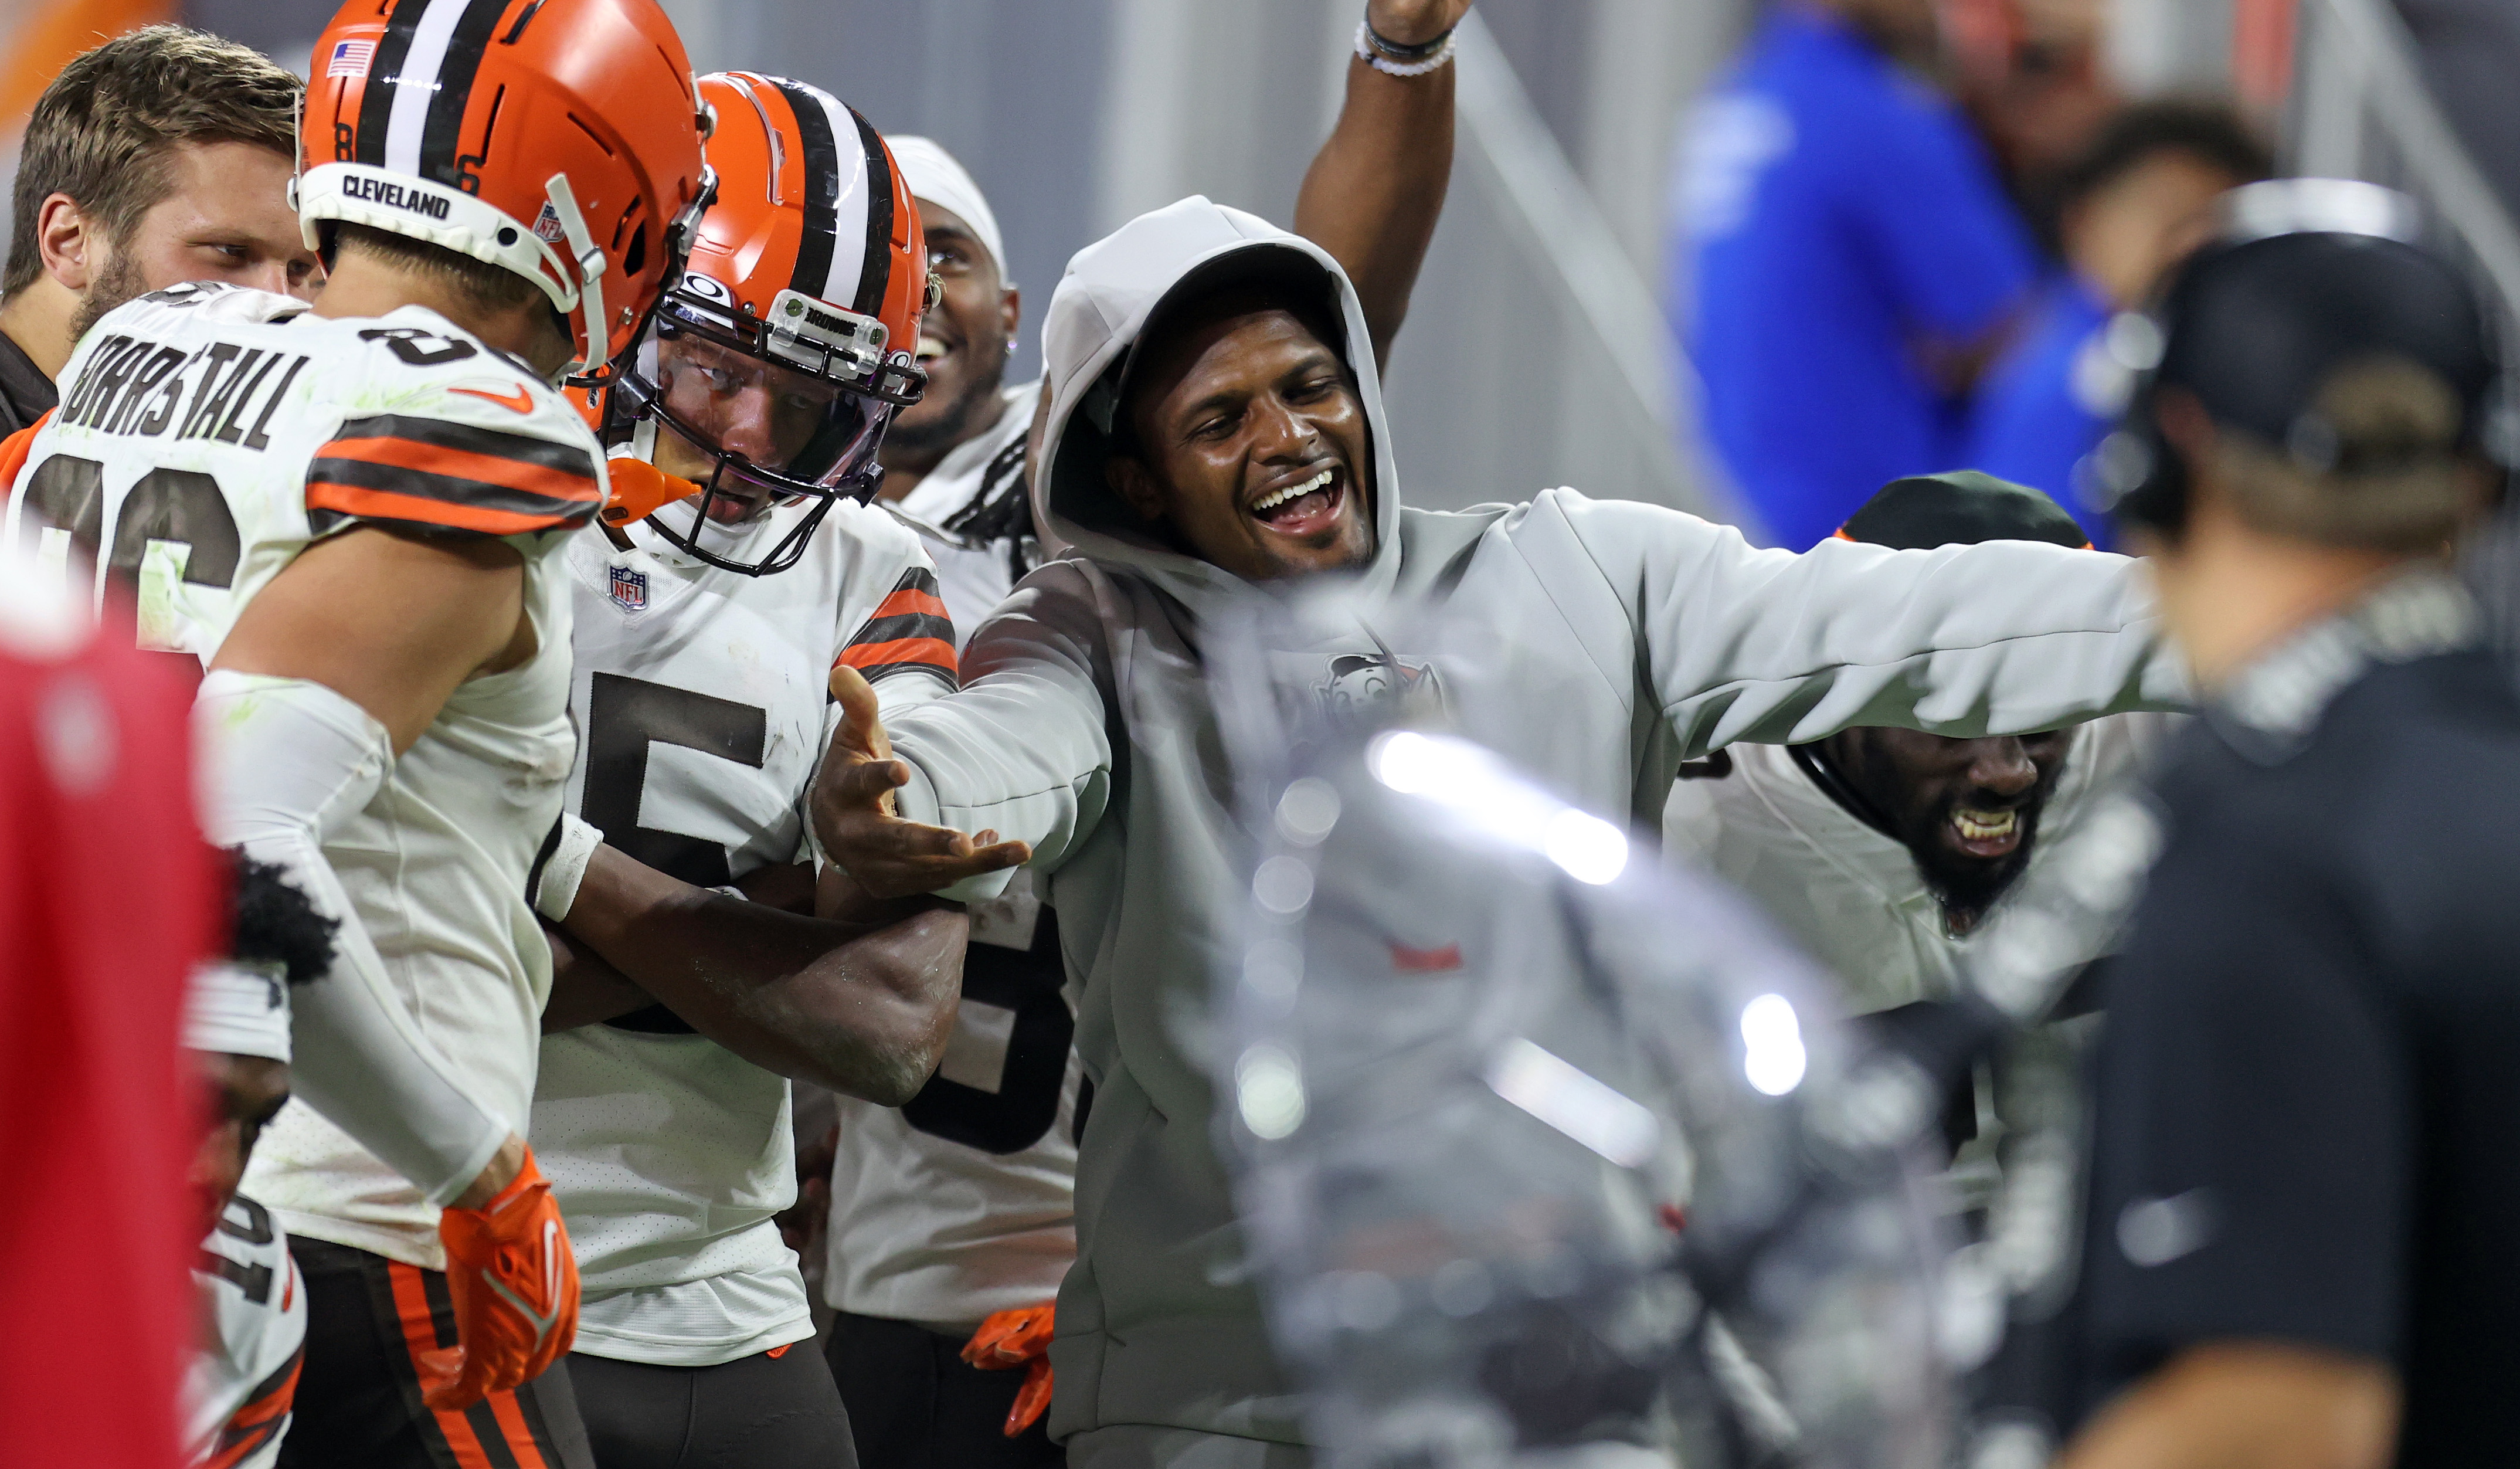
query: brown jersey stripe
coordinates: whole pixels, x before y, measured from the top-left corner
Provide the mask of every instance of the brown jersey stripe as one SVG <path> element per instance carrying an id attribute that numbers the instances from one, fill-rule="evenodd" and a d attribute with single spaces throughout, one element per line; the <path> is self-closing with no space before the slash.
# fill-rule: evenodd
<path id="1" fill-rule="evenodd" d="M 940 638 L 950 642 L 955 639 L 951 620 L 940 615 L 914 613 L 900 616 L 878 616 L 865 624 L 851 640 L 852 644 L 888 642 L 909 638 Z"/>
<path id="2" fill-rule="evenodd" d="M 319 449 L 315 464 L 354 461 L 441 480 L 484 484 L 565 502 L 601 500 L 601 484 L 589 474 L 576 474 L 515 460 L 462 450 L 444 448 L 400 438 L 342 439 L 330 441 Z"/>
<path id="3" fill-rule="evenodd" d="M 593 478 L 597 469 L 590 447 L 438 418 L 396 414 L 345 421 L 336 433 L 336 440 L 378 438 L 406 440 L 441 448 L 519 461 L 584 478 Z"/>
<path id="4" fill-rule="evenodd" d="M 358 519 L 394 522 L 499 536 L 580 527 L 593 517 L 594 504 L 543 511 L 518 511 L 323 481 L 308 483 L 304 500 L 310 512 L 329 511 Z"/>
<path id="5" fill-rule="evenodd" d="M 549 482 L 515 483 L 438 473 L 422 466 L 390 460 L 352 459 L 327 456 L 314 459 L 309 466 L 307 480 L 389 491 L 481 508 L 518 513 L 584 514 L 601 505 L 601 489 L 597 482 Z"/>
<path id="6" fill-rule="evenodd" d="M 950 620 L 950 615 L 945 605 L 931 588 L 903 587 L 894 591 L 876 609 L 873 618 L 878 620 L 915 614 L 922 614 Z"/>
<path id="7" fill-rule="evenodd" d="M 952 682 L 959 682 L 959 667 L 953 643 L 948 639 L 922 637 L 872 643 L 856 643 L 843 650 L 836 663 L 856 669 L 871 681 L 886 673 L 918 666 L 939 674 Z"/>

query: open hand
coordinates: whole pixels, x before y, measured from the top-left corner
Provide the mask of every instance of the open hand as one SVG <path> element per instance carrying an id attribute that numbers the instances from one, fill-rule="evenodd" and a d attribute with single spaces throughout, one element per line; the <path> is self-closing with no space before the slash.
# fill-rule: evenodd
<path id="1" fill-rule="evenodd" d="M 841 665 L 832 670 L 829 688 L 844 713 L 815 783 L 812 806 L 816 834 L 826 852 L 872 897 L 888 898 L 940 890 L 972 876 L 1021 864 L 1031 856 L 1027 843 L 997 841 L 994 831 L 973 835 L 901 819 L 892 793 L 909 780 L 909 772 L 892 755 L 873 689 L 855 669 Z"/>
<path id="2" fill-rule="evenodd" d="M 1390 41 L 1406 45 L 1422 45 L 1458 25 L 1470 7 L 1470 0 L 1369 0 L 1368 20 L 1375 33 Z"/>

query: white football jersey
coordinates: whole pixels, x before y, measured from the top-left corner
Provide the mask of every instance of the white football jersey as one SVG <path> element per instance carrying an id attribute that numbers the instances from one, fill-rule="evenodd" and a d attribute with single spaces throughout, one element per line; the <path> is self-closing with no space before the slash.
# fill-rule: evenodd
<path id="1" fill-rule="evenodd" d="M 890 509 L 920 531 L 937 571 L 941 592 L 961 639 L 966 640 L 1010 593 L 1014 582 L 1042 559 L 1024 478 L 1025 444 L 1042 387 L 1038 381 L 1003 390 L 1001 416 L 990 429 L 958 445 Z"/>
<path id="2" fill-rule="evenodd" d="M 838 1097 L 839 1132 L 833 1170 L 825 1290 L 830 1305 L 857 1314 L 965 1327 L 1000 1310 L 1050 1301 L 1076 1254 L 1072 1197 L 1084 1076 L 1073 1046 L 1075 999 L 1058 948 L 1055 913 L 1039 902 L 1029 869 L 1019 869 L 1002 896 L 971 905 L 972 935 L 958 1020 L 938 1071 L 912 1102 L 897 1110 Z M 958 634 L 967 639 L 1040 557 L 1023 479 L 1024 440 L 1042 389 L 1039 381 L 1005 390 L 1002 416 L 990 430 L 958 446 L 893 509 L 922 533 Z"/>
<path id="3" fill-rule="evenodd" d="M 1029 870 L 1019 870 L 1004 895 L 970 905 L 972 928 L 956 1026 L 938 1070 L 917 1096 L 899 1110 L 838 1097 L 839 1128 L 832 1176 L 825 1295 L 833 1308 L 858 1314 L 965 1329 L 994 1312 L 1053 1300 L 1076 1253 L 1073 1194 L 1084 1075 L 1073 1045 L 1075 993 L 1066 977 L 1053 911 L 1036 899 Z"/>
<path id="4" fill-rule="evenodd" d="M 1842 980 L 1849 1010 L 1866 1014 L 1919 1000 L 1947 999 L 1956 991 L 1970 953 L 2001 929 L 2011 908 L 2003 900 L 1966 937 L 1948 932 L 1941 907 L 1907 848 L 1847 811 L 1800 768 L 1784 746 L 1743 744 L 1726 750 L 1727 775 L 1678 780 L 1665 812 L 1667 854 L 1676 860 L 1696 859 L 1748 894 L 1784 934 Z M 2128 777 L 2157 737 L 2162 715 L 2123 714 L 2092 720 L 2076 730 L 2054 791 L 2042 814 L 2031 865 L 2043 869 L 2079 860 L 2091 842 L 2116 839 L 2087 821 L 2095 794 Z"/>
<path id="5" fill-rule="evenodd" d="M 227 1469 L 267 1469 L 276 1462 L 290 1420 L 302 1358 L 307 1316 L 303 1289 L 284 1233 L 264 1207 L 242 1195 L 233 1197 L 212 1232 L 204 1239 L 193 1273 L 205 1337 L 188 1356 L 183 1400 L 185 1449 L 190 1464 Z"/>
<path id="6" fill-rule="evenodd" d="M 795 568 L 757 578 L 706 566 L 639 525 L 624 550 L 599 532 L 579 537 L 565 557 L 576 605 L 572 706 L 584 740 L 567 787 L 570 806 L 625 853 L 688 882 L 712 887 L 806 855 L 806 793 L 837 712 L 828 694 L 829 669 L 844 661 L 869 677 L 887 712 L 953 688 L 953 639 L 917 535 L 884 513 L 846 502 L 833 507 Z M 545 1038 L 530 1138 L 568 1219 L 584 1288 L 575 1351 L 662 1365 L 712 1365 L 811 1336 L 808 1303 L 794 1254 L 782 1242 L 772 1217 L 795 1201 L 789 1083 L 699 1036 L 661 1006 Z M 788 533 L 803 511 L 789 506 L 742 538 L 756 551 Z"/>
<path id="7" fill-rule="evenodd" d="M 461 683 L 428 730 L 397 761 L 382 791 L 324 849 L 411 1020 L 483 1110 L 521 1129 L 531 1101 L 550 953 L 525 895 L 530 866 L 557 821 L 575 744 L 567 713 L 569 602 L 558 553 L 602 503 L 601 451 L 579 415 L 534 373 L 428 309 L 410 305 L 380 319 L 322 319 L 289 297 L 199 283 L 154 294 L 117 308 L 86 335 L 64 370 L 62 410 L 36 437 L 0 528 L 62 567 L 75 545 L 93 562 L 97 597 L 113 575 L 137 581 L 144 643 L 210 660 L 245 605 L 303 549 L 363 523 L 432 536 L 500 536 L 525 556 L 523 603 L 539 647 L 521 666 Z M 305 1106 L 289 1106 L 262 1134 L 246 1186 L 295 1234 L 334 1241 L 427 1268 L 443 1268 L 436 1211 L 407 1180 Z"/>

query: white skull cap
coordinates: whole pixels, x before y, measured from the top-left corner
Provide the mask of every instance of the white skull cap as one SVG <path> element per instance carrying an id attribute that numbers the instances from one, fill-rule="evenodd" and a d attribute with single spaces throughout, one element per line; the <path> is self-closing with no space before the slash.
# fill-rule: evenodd
<path id="1" fill-rule="evenodd" d="M 971 229 L 997 267 L 1002 283 L 1011 284 L 1000 228 L 986 198 L 964 165 L 934 140 L 923 136 L 906 135 L 885 138 L 913 197 L 923 204 L 932 203 L 956 213 Z"/>

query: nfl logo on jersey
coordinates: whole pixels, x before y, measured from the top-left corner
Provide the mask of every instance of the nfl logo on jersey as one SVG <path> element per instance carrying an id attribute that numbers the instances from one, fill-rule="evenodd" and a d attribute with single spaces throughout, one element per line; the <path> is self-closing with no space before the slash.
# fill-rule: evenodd
<path id="1" fill-rule="evenodd" d="M 644 572 L 616 565 L 609 569 L 610 598 L 625 611 L 634 612 L 644 611 L 648 604 L 649 578 Z"/>

